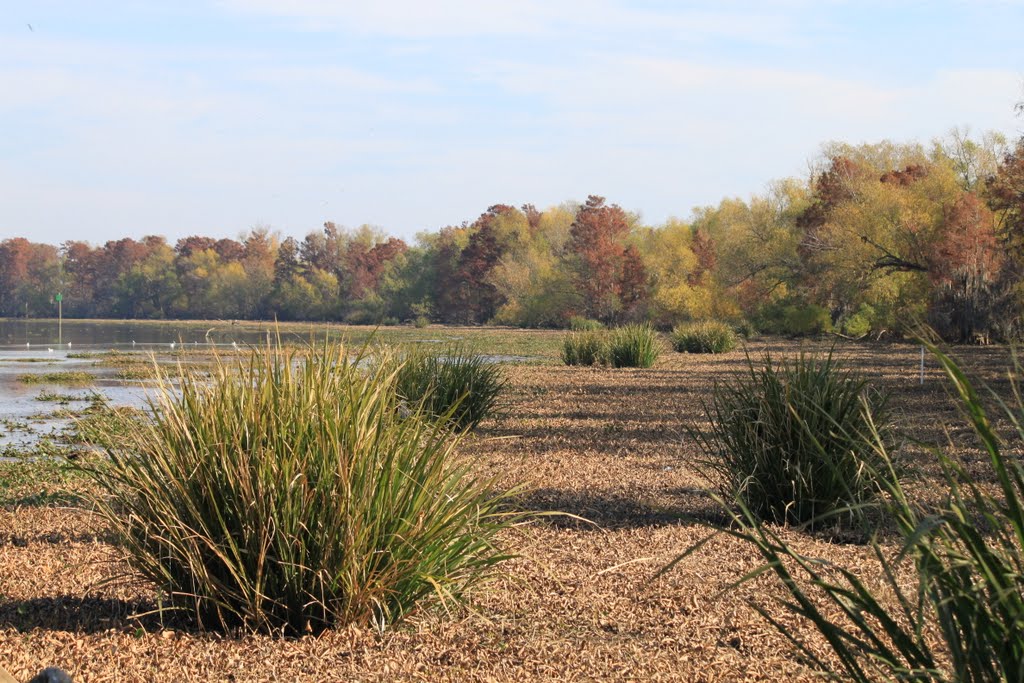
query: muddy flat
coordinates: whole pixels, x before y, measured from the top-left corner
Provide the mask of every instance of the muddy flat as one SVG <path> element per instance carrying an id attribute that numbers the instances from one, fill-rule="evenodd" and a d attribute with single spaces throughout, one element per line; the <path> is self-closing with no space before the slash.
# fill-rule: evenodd
<path id="1" fill-rule="evenodd" d="M 351 627 L 297 640 L 254 635 L 233 637 L 199 632 L 164 611 L 152 586 L 134 580 L 102 528 L 73 494 L 78 482 L 45 467 L 19 478 L 11 468 L 36 465 L 7 462 L 0 478 L 0 663 L 21 681 L 48 664 L 64 667 L 79 681 L 168 680 L 528 681 L 533 680 L 739 681 L 820 680 L 788 642 L 750 606 L 751 600 L 770 609 L 797 635 L 827 654 L 823 640 L 778 605 L 781 592 L 769 576 L 730 589 L 730 585 L 759 563 L 753 550 L 720 536 L 661 577 L 658 570 L 708 533 L 707 525 L 723 518 L 697 465 L 701 455 L 684 428 L 703 424 L 702 400 L 708 400 L 715 382 L 743 369 L 746 357 L 741 349 L 718 357 L 665 353 L 652 370 L 572 368 L 555 365 L 509 365 L 506 416 L 488 422 L 464 441 L 459 451 L 501 487 L 523 486 L 518 500 L 525 509 L 566 513 L 541 517 L 504 534 L 504 547 L 518 557 L 502 565 L 495 581 L 476 590 L 463 608 L 425 610 L 383 634 Z M 835 351 L 892 393 L 899 424 L 907 435 L 928 443 L 948 443 L 982 474 L 983 468 L 936 364 L 930 358 L 920 384 L 920 348 L 910 344 L 849 344 Z M 853 568 L 872 583 L 879 575 L 866 546 L 785 529 L 784 535 L 808 554 Z M 1008 353 L 1002 349 L 956 349 L 966 366 L 1004 392 Z M 911 488 L 923 496 L 937 496 L 929 450 L 911 442 L 904 448 L 919 479 Z M 751 342 L 749 355 L 797 353 L 800 343 Z"/>

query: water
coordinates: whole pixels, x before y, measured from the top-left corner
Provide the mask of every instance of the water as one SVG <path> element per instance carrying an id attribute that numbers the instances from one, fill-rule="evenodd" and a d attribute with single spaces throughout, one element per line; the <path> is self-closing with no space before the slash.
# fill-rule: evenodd
<path id="1" fill-rule="evenodd" d="M 97 392 L 111 405 L 146 409 L 153 385 L 152 381 L 117 378 L 118 368 L 101 364 L 101 355 L 111 351 L 136 352 L 142 361 L 152 357 L 159 361 L 186 360 L 189 350 L 231 349 L 263 344 L 280 336 L 282 341 L 302 343 L 331 332 L 311 327 L 304 332 L 281 332 L 271 323 L 204 322 L 66 321 L 59 330 L 57 320 L 0 319 L 0 457 L 13 451 L 30 452 L 33 444 L 45 437 L 58 439 L 71 420 L 53 413 L 60 411 L 77 412 L 86 407 Z M 56 383 L 24 383 L 18 379 L 23 375 L 84 370 L 95 377 L 94 382 L 82 388 Z M 530 361 L 528 356 L 490 355 L 483 358 L 488 362 L 511 363 Z M 44 391 L 70 398 L 66 403 L 37 400 Z M 409 339 L 421 343 L 452 341 L 439 339 Z"/>
<path id="2" fill-rule="evenodd" d="M 175 322 L 103 321 L 65 321 L 60 329 L 56 320 L 0 319 L 0 353 L 22 350 L 38 355 L 39 351 L 80 350 L 152 350 L 169 349 L 172 342 L 177 347 L 183 344 L 201 347 L 261 344 L 277 333 L 270 324 L 222 322 L 196 323 Z M 298 333 L 282 333 L 282 338 L 301 340 L 309 337 Z"/>
<path id="3" fill-rule="evenodd" d="M 71 421 L 65 414 L 85 409 L 98 393 L 109 405 L 145 408 L 152 391 L 152 382 L 117 378 L 118 368 L 100 365 L 98 356 L 112 350 L 135 351 L 143 360 L 153 356 L 158 360 L 189 349 L 206 350 L 217 347 L 232 347 L 265 342 L 268 330 L 259 326 L 174 324 L 90 322 L 79 321 L 65 322 L 59 331 L 57 321 L 0 320 L 0 454 L 27 453 L 42 437 L 58 440 Z M 85 371 L 96 379 L 85 387 L 78 387 L 60 383 L 25 383 L 18 379 L 24 375 Z M 61 401 L 39 400 L 40 396 L 47 393 L 61 395 Z"/>

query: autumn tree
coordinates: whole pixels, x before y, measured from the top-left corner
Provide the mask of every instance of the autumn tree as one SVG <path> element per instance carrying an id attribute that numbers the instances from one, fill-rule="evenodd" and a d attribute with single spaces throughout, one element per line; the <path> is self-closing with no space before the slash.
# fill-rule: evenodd
<path id="1" fill-rule="evenodd" d="M 527 217 L 512 206 L 499 204 L 490 207 L 469 227 L 467 243 L 460 253 L 452 275 L 446 319 L 454 322 L 478 324 L 491 320 L 504 302 L 501 292 L 492 281 L 492 273 L 515 243 L 522 242 L 529 231 Z"/>
<path id="2" fill-rule="evenodd" d="M 875 328 L 892 329 L 926 312 L 928 297 L 928 256 L 942 225 L 942 207 L 960 193 L 950 168 L 929 162 L 918 146 L 898 147 L 885 143 L 875 146 L 843 147 L 844 156 L 833 158 L 828 170 L 814 182 L 812 200 L 796 222 L 801 232 L 800 253 L 803 271 L 800 286 L 807 299 L 827 309 L 834 324 L 870 307 Z"/>
<path id="3" fill-rule="evenodd" d="M 64 271 L 70 285 L 64 293 L 63 310 L 68 317 L 77 317 L 82 318 L 102 316 L 105 312 L 99 308 L 97 294 L 103 287 L 108 274 L 103 271 L 102 254 L 100 250 L 83 241 L 67 241 L 62 246 Z"/>
<path id="4" fill-rule="evenodd" d="M 116 295 L 113 312 L 120 317 L 147 319 L 160 319 L 174 316 L 183 311 L 185 299 L 179 283 L 175 266 L 175 252 L 161 236 L 148 236 L 141 241 L 146 250 L 135 261 L 125 265 L 126 269 L 119 274 L 115 284 Z"/>
<path id="5" fill-rule="evenodd" d="M 51 317 L 57 315 L 53 297 L 59 291 L 61 266 L 57 249 L 50 245 L 34 243 L 24 238 L 14 238 L 0 242 L 0 315 L 11 316 Z"/>
<path id="6" fill-rule="evenodd" d="M 580 292 L 584 315 L 606 321 L 611 321 L 630 317 L 646 299 L 647 293 L 646 271 L 634 245 L 629 244 L 627 239 L 631 231 L 630 219 L 618 205 L 605 206 L 605 198 L 591 194 L 576 215 L 571 228 L 568 248 L 569 266 L 573 272 L 575 285 Z"/>
<path id="7" fill-rule="evenodd" d="M 995 131 L 984 132 L 979 138 L 972 137 L 968 128 L 953 128 L 946 136 L 934 142 L 932 156 L 936 160 L 945 160 L 953 170 L 962 189 L 966 192 L 975 192 L 985 183 L 986 179 L 994 175 L 1001 160 L 1006 153 L 1007 142 L 1004 135 Z"/>
<path id="8" fill-rule="evenodd" d="M 998 288 L 1002 257 L 995 230 L 994 218 L 991 212 L 975 194 L 968 192 L 960 196 L 944 213 L 942 230 L 931 254 L 929 272 L 935 287 L 934 302 L 929 312 L 929 322 L 947 339 L 964 342 L 981 341 L 986 343 L 996 325 L 995 314 L 1001 297 Z"/>
<path id="9" fill-rule="evenodd" d="M 534 327 L 564 327 L 571 315 L 580 308 L 580 298 L 574 284 L 571 272 L 565 267 L 570 230 L 578 207 L 566 205 L 557 206 L 541 211 L 529 204 L 522 207 L 522 214 L 525 218 L 525 229 L 521 220 L 509 221 L 509 225 L 518 228 L 498 263 L 489 271 L 488 280 L 497 290 L 501 303 L 494 317 L 494 321 L 504 324 Z"/>
<path id="10" fill-rule="evenodd" d="M 274 273 L 278 247 L 278 236 L 267 226 L 256 226 L 242 239 L 243 251 L 240 261 L 245 275 L 246 282 L 244 291 L 239 293 L 239 317 L 250 319 L 256 317 L 267 317 L 267 302 L 273 289 Z"/>
<path id="11" fill-rule="evenodd" d="M 988 176 L 984 194 L 988 205 L 996 214 L 997 220 L 996 228 L 1000 237 L 1018 261 L 1024 261 L 1024 137 L 1021 137 L 1013 150 L 1005 154 L 995 173 Z"/>

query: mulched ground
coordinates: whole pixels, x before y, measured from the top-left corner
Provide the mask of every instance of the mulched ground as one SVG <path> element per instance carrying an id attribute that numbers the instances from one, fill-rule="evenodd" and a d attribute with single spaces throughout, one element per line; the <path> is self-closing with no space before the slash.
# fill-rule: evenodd
<path id="1" fill-rule="evenodd" d="M 161 610 L 151 587 L 133 581 L 102 529 L 83 508 L 11 506 L 0 510 L 0 664 L 22 681 L 49 664 L 64 667 L 79 681 L 339 681 L 522 681 L 535 680 L 740 681 L 819 680 L 782 636 L 747 604 L 752 600 L 771 607 L 781 594 L 769 576 L 731 589 L 731 584 L 759 563 L 754 552 L 721 536 L 659 578 L 658 570 L 709 532 L 701 523 L 722 519 L 693 463 L 699 455 L 683 426 L 702 423 L 701 404 L 716 381 L 743 367 L 743 350 L 715 357 L 666 354 L 651 371 L 511 365 L 508 415 L 481 428 L 460 449 L 503 486 L 526 485 L 520 500 L 527 509 L 564 512 L 509 531 L 502 540 L 516 556 L 457 613 L 427 612 L 384 634 L 352 628 L 301 639 L 248 636 L 238 638 L 195 632 Z M 930 358 L 924 386 L 918 384 L 919 346 L 846 344 L 839 353 L 893 391 L 901 426 L 916 438 L 941 444 L 949 437 L 969 461 L 971 440 Z M 878 578 L 867 548 L 788 530 L 783 533 L 806 553 L 855 568 L 872 583 Z M 998 377 L 1008 362 L 1005 350 L 961 349 L 966 363 L 1005 391 Z M 929 495 L 941 494 L 927 482 L 932 469 L 927 449 L 911 444 L 905 448 L 924 479 L 915 487 Z M 775 607 L 787 627 L 827 656 L 827 648 L 807 626 Z M 751 356 L 797 352 L 796 342 L 751 343 Z"/>

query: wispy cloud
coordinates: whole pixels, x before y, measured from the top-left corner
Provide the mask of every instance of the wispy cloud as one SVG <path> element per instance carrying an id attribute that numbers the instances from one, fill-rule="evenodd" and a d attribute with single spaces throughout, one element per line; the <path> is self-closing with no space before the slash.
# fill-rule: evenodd
<path id="1" fill-rule="evenodd" d="M 474 36 L 564 37 L 572 35 L 574 40 L 588 31 L 613 32 L 623 35 L 642 33 L 671 36 L 681 41 L 701 41 L 719 38 L 730 38 L 778 44 L 793 35 L 795 25 L 792 17 L 783 16 L 777 11 L 765 11 L 763 4 L 755 2 L 729 3 L 704 2 L 658 10 L 632 3 L 607 0 L 518 0 L 512 3 L 501 0 L 437 0 L 430 2 L 414 0 L 388 0 L 370 3 L 323 0 L 294 0 L 285 3 L 274 0 L 222 0 L 221 6 L 230 12 L 281 19 L 305 30 L 345 32 L 420 39 Z"/>
<path id="2" fill-rule="evenodd" d="M 37 30 L 0 25 L 0 117 L 8 134 L 0 139 L 0 239 L 16 231 L 55 241 L 85 234 L 96 240 L 146 232 L 232 234 L 261 221 L 300 235 L 329 218 L 351 224 L 374 222 L 403 236 L 472 218 L 494 202 L 551 204 L 597 192 L 656 221 L 728 195 L 755 191 L 773 178 L 802 172 L 806 161 L 825 140 L 871 141 L 883 138 L 927 140 L 954 125 L 1019 131 L 1011 106 L 1024 96 L 1024 49 L 1016 38 L 1021 2 L 855 3 L 825 0 L 671 2 L 656 0 L 389 1 L 372 3 L 331 0 L 216 0 L 214 5 L 103 0 L 100 9 L 41 3 L 18 8 Z"/>
<path id="3" fill-rule="evenodd" d="M 328 88 L 342 88 L 351 89 L 362 94 L 381 93 L 429 94 L 439 92 L 439 85 L 426 78 L 392 78 L 364 70 L 343 66 L 323 66 L 310 65 L 302 66 L 259 68 L 251 69 L 243 76 L 250 81 L 277 87 L 314 86 Z"/>

